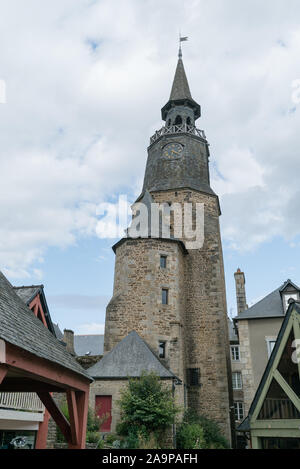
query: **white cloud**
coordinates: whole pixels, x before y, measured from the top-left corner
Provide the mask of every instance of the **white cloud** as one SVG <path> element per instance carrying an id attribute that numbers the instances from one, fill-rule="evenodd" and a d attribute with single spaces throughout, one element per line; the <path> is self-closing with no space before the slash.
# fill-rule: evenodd
<path id="1" fill-rule="evenodd" d="M 299 1 L 290 0 L 288 9 L 284 0 L 275 2 L 252 0 L 242 2 L 238 0 L 212 1 L 190 0 L 140 1 L 136 0 L 118 1 L 64 0 L 48 2 L 12 0 L 1 4 L 0 29 L 0 79 L 6 82 L 7 103 L 0 105 L 0 267 L 12 277 L 42 276 L 42 260 L 48 246 L 68 246 L 83 236 L 95 236 L 97 224 L 96 206 L 125 191 L 137 194 L 140 190 L 146 159 L 146 149 L 151 132 L 160 126 L 160 109 L 168 99 L 176 61 L 176 42 L 180 25 L 183 34 L 189 35 L 190 41 L 184 44 L 184 60 L 193 96 L 202 106 L 203 116 L 198 125 L 205 130 L 211 144 L 213 185 L 221 197 L 223 237 L 234 249 L 251 249 L 279 234 L 291 239 L 300 234 L 298 221 L 299 197 L 297 174 L 299 170 L 299 105 L 294 102 L 292 84 L 300 78 L 299 52 L 300 48 Z"/>
<path id="2" fill-rule="evenodd" d="M 105 325 L 100 323 L 86 323 L 88 324 L 83 324 L 78 326 L 74 328 L 74 333 L 80 335 L 99 334 L 104 334 L 104 329 Z"/>

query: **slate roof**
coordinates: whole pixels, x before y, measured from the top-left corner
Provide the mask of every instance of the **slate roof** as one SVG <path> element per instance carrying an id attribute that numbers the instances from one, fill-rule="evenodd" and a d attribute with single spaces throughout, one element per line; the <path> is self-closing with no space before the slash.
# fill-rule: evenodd
<path id="1" fill-rule="evenodd" d="M 177 100 L 192 99 L 192 98 L 189 86 L 184 67 L 183 62 L 181 58 L 179 58 L 175 74 L 171 92 L 170 96 L 170 100 Z"/>
<path id="2" fill-rule="evenodd" d="M 44 292 L 44 285 L 33 285 L 31 286 L 13 287 L 18 296 L 22 299 L 27 306 L 29 306 L 32 300 L 39 294 L 42 307 L 45 315 L 45 319 L 49 330 L 57 337 L 56 333 L 51 317 Z"/>
<path id="3" fill-rule="evenodd" d="M 98 335 L 74 335 L 74 344 L 75 354 L 78 356 L 83 356 L 87 355 L 92 356 L 103 355 L 104 341 L 104 335 Z"/>
<path id="4" fill-rule="evenodd" d="M 188 105 L 193 108 L 196 120 L 201 116 L 201 109 L 199 104 L 192 98 L 189 86 L 184 67 L 183 62 L 181 57 L 179 57 L 172 86 L 170 97 L 168 102 L 162 109 L 162 119 L 165 120 L 168 112 L 172 106 L 172 104 L 181 104 Z"/>
<path id="5" fill-rule="evenodd" d="M 30 286 L 14 287 L 13 287 L 15 291 L 18 295 L 25 303 L 25 304 L 29 305 L 30 303 L 43 288 L 43 285 L 34 285 Z"/>
<path id="6" fill-rule="evenodd" d="M 55 332 L 55 335 L 57 339 L 62 340 L 64 336 L 63 335 L 63 334 L 60 329 L 58 324 L 53 323 L 53 327 Z"/>
<path id="7" fill-rule="evenodd" d="M 65 346 L 54 336 L 32 312 L 24 302 L 18 295 L 13 287 L 3 274 L 4 273 L 0 272 L 0 338 L 9 343 L 27 351 L 38 357 L 48 360 L 64 367 L 90 379 L 90 377 L 87 373 L 67 351 Z"/>
<path id="8" fill-rule="evenodd" d="M 246 319 L 262 318 L 275 317 L 283 317 L 285 314 L 282 301 L 281 292 L 285 289 L 290 285 L 291 285 L 299 291 L 299 287 L 291 282 L 289 279 L 285 283 L 258 302 L 234 318 L 235 320 Z"/>
<path id="9" fill-rule="evenodd" d="M 151 372 L 152 371 L 162 378 L 176 378 L 174 374 L 164 366 L 143 339 L 133 330 L 97 363 L 87 370 L 94 379 L 105 378 L 117 379 L 115 378 L 125 379 L 129 377 L 140 377 L 143 371 Z"/>

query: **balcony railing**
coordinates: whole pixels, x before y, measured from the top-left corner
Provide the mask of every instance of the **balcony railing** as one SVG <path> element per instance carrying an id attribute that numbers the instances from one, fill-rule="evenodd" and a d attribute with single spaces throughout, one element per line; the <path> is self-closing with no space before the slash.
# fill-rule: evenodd
<path id="1" fill-rule="evenodd" d="M 259 420 L 288 419 L 300 419 L 300 413 L 289 399 L 266 398 L 259 414 Z"/>
<path id="2" fill-rule="evenodd" d="M 185 133 L 191 134 L 206 140 L 205 132 L 202 130 L 198 129 L 194 126 L 193 125 L 181 124 L 182 125 L 165 126 L 160 129 L 161 130 L 156 131 L 154 135 L 150 138 L 150 145 L 156 141 L 159 138 L 164 135 L 172 134 Z"/>
<path id="3" fill-rule="evenodd" d="M 42 403 L 38 397 L 36 393 L 0 393 L 0 409 L 6 409 L 19 410 L 33 412 L 44 412 L 44 407 Z"/>

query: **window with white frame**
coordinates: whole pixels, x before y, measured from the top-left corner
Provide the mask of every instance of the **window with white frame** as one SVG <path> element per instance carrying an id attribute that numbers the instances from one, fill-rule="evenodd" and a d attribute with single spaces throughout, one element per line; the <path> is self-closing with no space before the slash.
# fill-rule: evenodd
<path id="1" fill-rule="evenodd" d="M 233 372 L 232 375 L 233 388 L 234 390 L 238 390 L 242 389 L 242 376 L 241 372 Z"/>
<path id="2" fill-rule="evenodd" d="M 233 361 L 240 361 L 240 349 L 239 345 L 233 345 L 235 346 L 231 346 L 231 357 Z"/>
<path id="3" fill-rule="evenodd" d="M 234 402 L 234 407 L 235 419 L 236 421 L 240 421 L 244 419 L 244 406 L 243 402 Z"/>
<path id="4" fill-rule="evenodd" d="M 276 338 L 268 338 L 266 339 L 267 343 L 268 357 L 269 359 L 276 343 Z"/>

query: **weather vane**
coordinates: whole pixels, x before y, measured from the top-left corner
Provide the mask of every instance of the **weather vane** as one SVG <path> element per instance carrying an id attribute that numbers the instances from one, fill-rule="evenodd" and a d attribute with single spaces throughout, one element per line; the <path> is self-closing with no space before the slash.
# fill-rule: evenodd
<path id="1" fill-rule="evenodd" d="M 188 40 L 188 38 L 186 35 L 185 37 L 181 36 L 181 33 L 179 33 L 179 55 L 178 53 L 179 58 L 182 58 L 182 52 L 181 43 Z"/>

